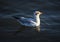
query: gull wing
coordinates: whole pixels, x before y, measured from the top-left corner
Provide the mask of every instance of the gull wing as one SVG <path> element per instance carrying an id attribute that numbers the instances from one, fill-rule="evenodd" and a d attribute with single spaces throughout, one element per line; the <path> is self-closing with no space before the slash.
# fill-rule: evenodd
<path id="1" fill-rule="evenodd" d="M 36 21 L 35 23 L 33 18 L 29 18 L 21 17 L 13 17 L 22 25 L 28 26 L 32 26 L 36 25 Z"/>
<path id="2" fill-rule="evenodd" d="M 20 21 L 24 23 L 37 23 L 33 21 L 35 20 L 32 18 L 28 18 L 22 17 L 21 16 Z"/>

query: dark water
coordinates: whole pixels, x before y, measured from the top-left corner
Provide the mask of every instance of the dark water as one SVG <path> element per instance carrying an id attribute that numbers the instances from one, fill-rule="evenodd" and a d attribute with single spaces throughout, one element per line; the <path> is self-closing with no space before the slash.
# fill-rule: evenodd
<path id="1" fill-rule="evenodd" d="M 0 0 L 0 38 L 1 40 L 0 41 L 3 42 L 60 42 L 60 0 Z M 41 22 L 41 31 L 40 32 L 36 32 L 33 28 L 28 28 L 23 31 L 18 33 L 15 35 L 14 34 L 17 30 L 18 32 L 18 30 L 21 26 L 20 25 L 16 20 L 11 17 L 13 16 L 22 15 L 28 17 L 26 16 L 34 17 L 32 15 L 34 11 L 34 10 L 38 10 L 43 12 L 44 13 L 40 16 Z"/>

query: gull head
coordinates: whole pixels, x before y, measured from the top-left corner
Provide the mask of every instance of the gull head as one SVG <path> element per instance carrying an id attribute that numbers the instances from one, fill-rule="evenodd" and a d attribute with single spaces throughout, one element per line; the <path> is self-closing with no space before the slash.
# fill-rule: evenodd
<path id="1" fill-rule="evenodd" d="M 37 15 L 41 15 L 43 13 L 39 11 L 35 11 L 34 14 Z"/>

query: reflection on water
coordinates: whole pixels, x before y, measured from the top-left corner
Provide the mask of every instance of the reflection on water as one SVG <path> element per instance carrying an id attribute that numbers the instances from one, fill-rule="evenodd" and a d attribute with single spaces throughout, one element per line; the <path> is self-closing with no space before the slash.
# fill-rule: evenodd
<path id="1" fill-rule="evenodd" d="M 38 32 L 40 32 L 41 31 L 40 26 L 36 26 L 35 30 Z"/>

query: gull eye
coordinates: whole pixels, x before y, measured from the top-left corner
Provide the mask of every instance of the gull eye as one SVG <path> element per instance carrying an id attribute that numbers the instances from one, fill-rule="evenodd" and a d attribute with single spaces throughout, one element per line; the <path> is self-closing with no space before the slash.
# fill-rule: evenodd
<path id="1" fill-rule="evenodd" d="M 37 15 L 36 13 L 35 15 Z"/>

